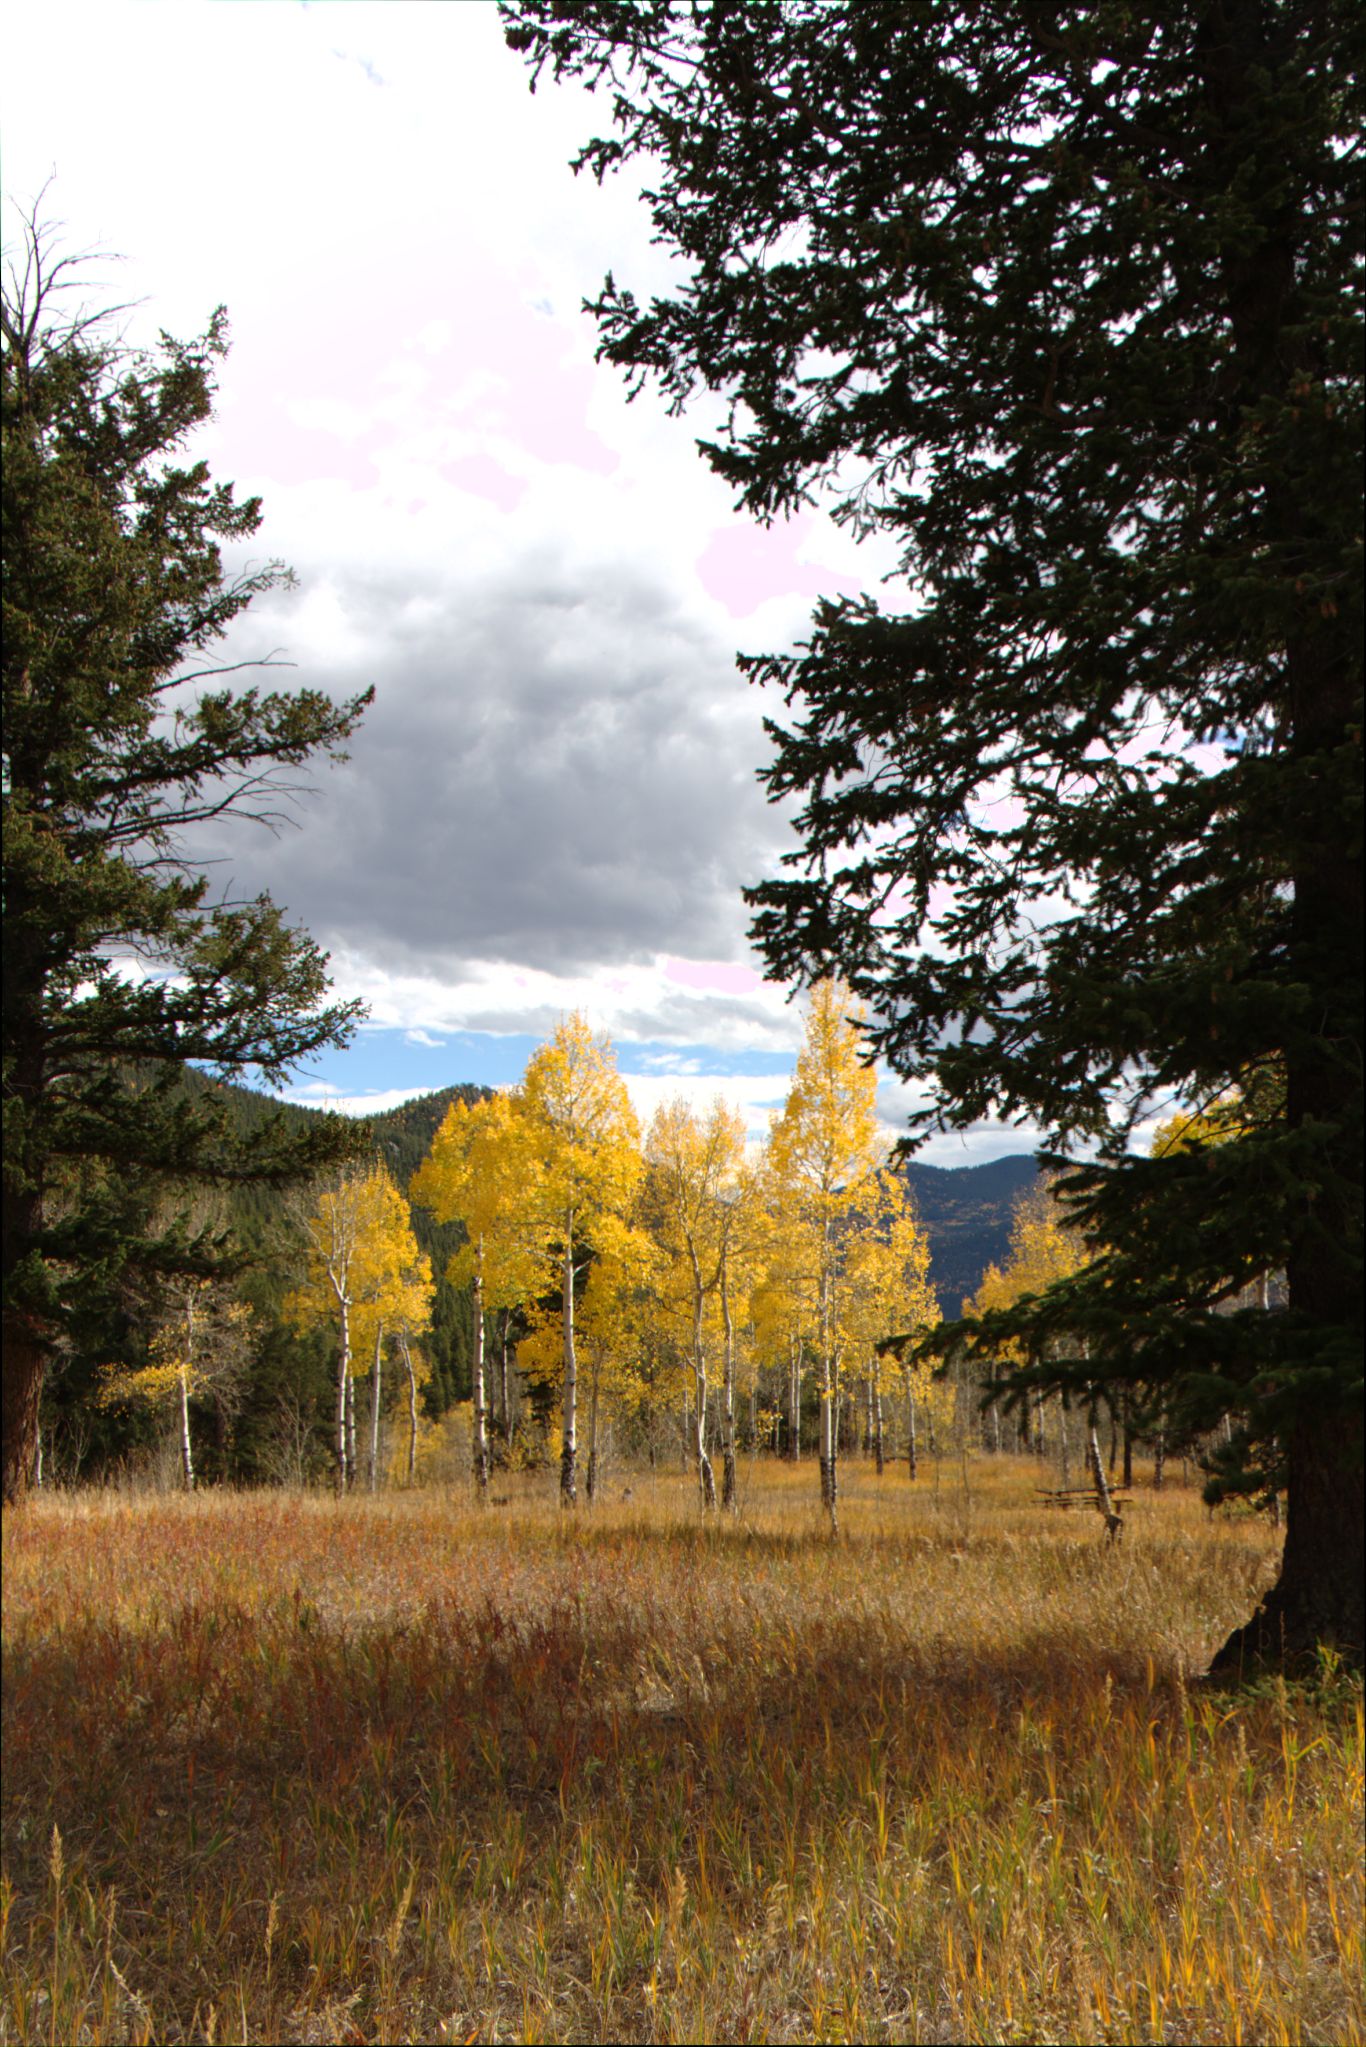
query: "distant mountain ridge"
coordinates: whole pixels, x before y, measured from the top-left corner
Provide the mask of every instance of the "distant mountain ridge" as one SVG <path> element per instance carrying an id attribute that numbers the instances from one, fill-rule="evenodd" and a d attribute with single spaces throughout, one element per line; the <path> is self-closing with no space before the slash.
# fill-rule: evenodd
<path id="1" fill-rule="evenodd" d="M 1029 1155 L 1013 1155 L 963 1168 L 943 1168 L 908 1160 L 899 1171 L 912 1192 L 931 1247 L 930 1278 L 946 1320 L 959 1316 L 964 1300 L 975 1292 L 989 1264 L 1003 1264 L 1007 1257 L 1014 1203 L 1034 1186 L 1039 1176 L 1036 1161 Z"/>

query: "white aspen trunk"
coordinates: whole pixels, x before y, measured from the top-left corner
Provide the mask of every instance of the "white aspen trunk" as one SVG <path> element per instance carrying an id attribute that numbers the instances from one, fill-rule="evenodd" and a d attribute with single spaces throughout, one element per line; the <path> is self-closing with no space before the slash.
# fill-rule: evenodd
<path id="1" fill-rule="evenodd" d="M 472 1380 L 473 1470 L 478 1499 L 481 1505 L 486 1503 L 489 1483 L 489 1451 L 485 1402 L 485 1328 L 482 1273 L 483 1247 L 481 1238 L 477 1253 L 473 1285 Z"/>
<path id="2" fill-rule="evenodd" d="M 592 1506 L 596 1497 L 598 1481 L 598 1447 L 600 1365 L 595 1352 L 592 1356 L 590 1386 L 589 1449 L 586 1478 L 586 1492 L 588 1504 Z"/>
<path id="3" fill-rule="evenodd" d="M 560 1503 L 562 1507 L 574 1507 L 577 1496 L 577 1396 L 574 1322 L 573 1211 L 566 1217 L 566 1235 L 563 1268 L 563 1342 L 564 1376 L 562 1408 L 562 1437 Z"/>
<path id="4" fill-rule="evenodd" d="M 729 1295 L 726 1263 L 723 1259 L 720 1276 L 720 1297 L 723 1325 L 723 1477 L 722 1503 L 725 1509 L 734 1512 L 737 1506 L 736 1486 L 735 1402 L 734 1397 L 735 1363 L 734 1330 Z"/>
<path id="5" fill-rule="evenodd" d="M 349 1303 L 343 1294 L 339 1299 L 340 1339 L 338 1370 L 336 1428 L 336 1484 L 338 1493 L 344 1493 L 347 1485 L 347 1442 L 346 1435 L 347 1387 L 349 1376 Z"/>
<path id="6" fill-rule="evenodd" d="M 367 1487 L 370 1492 L 375 1492 L 378 1484 L 379 1450 L 379 1431 L 383 1329 L 382 1324 L 377 1326 L 372 1373 L 371 1396 L 370 1433 L 368 1451 Z"/>
<path id="7" fill-rule="evenodd" d="M 185 1490 L 192 1491 L 194 1487 L 194 1477 L 189 1416 L 188 1381 L 188 1366 L 182 1362 L 179 1371 L 182 1467 Z"/>
<path id="8" fill-rule="evenodd" d="M 1097 1433 L 1094 1400 L 1089 1405 L 1088 1424 L 1088 1456 L 1096 1494 L 1096 1504 L 1105 1521 L 1108 1537 L 1113 1542 L 1123 1529 L 1120 1517 L 1113 1508 Z"/>
<path id="9" fill-rule="evenodd" d="M 789 1440 L 787 1448 L 788 1457 L 793 1461 L 799 1461 L 800 1455 L 800 1339 L 794 1336 L 789 1341 Z"/>
<path id="10" fill-rule="evenodd" d="M 874 1446 L 876 1470 L 879 1479 L 884 1475 L 885 1464 L 884 1420 L 882 1395 L 880 1382 L 874 1377 Z"/>
<path id="11" fill-rule="evenodd" d="M 692 1356 L 693 1381 L 692 1450 L 703 1512 L 716 1508 L 716 1495 L 714 1477 L 707 1449 L 707 1380 L 703 1321 L 704 1295 L 697 1259 L 690 1246 L 693 1288 Z"/>
<path id="12" fill-rule="evenodd" d="M 502 1430 L 505 1442 L 511 1444 L 513 1431 L 510 1405 L 508 1351 L 508 1333 L 511 1309 L 504 1308 L 501 1315 L 499 1376 Z"/>
<path id="13" fill-rule="evenodd" d="M 358 1472 L 356 1437 L 356 1410 L 354 1376 L 348 1368 L 345 1393 L 346 1405 L 346 1451 L 348 1482 L 352 1487 L 356 1484 Z"/>
<path id="14" fill-rule="evenodd" d="M 830 1225 L 827 1219 L 821 1279 L 820 1310 L 821 1394 L 820 1435 L 820 1471 L 822 1496 L 829 1518 L 831 1536 L 838 1534 L 837 1418 L 831 1331 Z"/>
<path id="15" fill-rule="evenodd" d="M 411 1486 L 415 1480 L 418 1428 L 417 1380 L 406 1329 L 400 1333 L 400 1342 L 408 1379 L 409 1413 L 409 1439 L 407 1463 L 407 1482 Z"/>
<path id="16" fill-rule="evenodd" d="M 41 1424 L 35 1428 L 35 1449 L 33 1482 L 35 1490 L 42 1490 L 44 1482 L 43 1439 Z"/>
<path id="17" fill-rule="evenodd" d="M 827 1364 L 823 1364 L 820 1405 L 820 1468 L 823 1503 L 828 1513 L 832 1535 L 838 1531 L 837 1488 L 837 1459 L 835 1398 Z"/>

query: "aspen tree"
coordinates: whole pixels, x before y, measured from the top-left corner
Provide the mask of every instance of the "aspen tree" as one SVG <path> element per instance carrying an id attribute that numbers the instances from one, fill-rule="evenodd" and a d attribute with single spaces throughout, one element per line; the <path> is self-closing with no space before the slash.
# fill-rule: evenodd
<path id="1" fill-rule="evenodd" d="M 763 780 L 794 822 L 782 875 L 750 892 L 757 948 L 782 982 L 842 971 L 875 1011 L 870 1048 L 923 1093 L 917 1132 L 1003 1115 L 1038 1128 L 1097 1253 L 1081 1273 L 1012 1310 L 1033 1388 L 1154 1391 L 1183 1435 L 1235 1413 L 1282 1450 L 1289 1516 L 1277 1583 L 1215 1657 L 1218 1670 L 1312 1658 L 1326 1641 L 1360 1669 L 1366 1649 L 1362 1374 L 1362 350 L 1359 13 L 1336 0 L 1166 0 L 1161 6 L 921 8 L 896 0 L 738 5 L 503 0 L 505 34 L 536 71 L 602 84 L 607 121 L 575 158 L 601 178 L 643 160 L 655 238 L 680 261 L 670 289 L 640 300 L 610 273 L 595 304 L 600 356 L 680 409 L 695 392 L 722 396 L 721 425 L 699 448 L 745 510 L 768 523 L 826 490 L 854 532 L 880 534 L 876 594 L 821 604 L 801 646 L 741 660 L 785 705 Z M 1285 1077 L 1281 1103 L 1237 1140 L 1200 1154 L 1135 1152 L 1132 1132 L 1174 1088 L 1196 1099 L 1273 1063 Z M 1284 1270 L 1283 1309 L 1228 1314 L 1228 1289 Z M 977 1346 L 978 1332 L 942 1332 L 940 1352 Z"/>
<path id="2" fill-rule="evenodd" d="M 863 1014 L 841 982 L 829 979 L 813 989 L 804 1042 L 784 1109 L 773 1119 L 768 1163 L 785 1225 L 792 1229 L 799 1256 L 815 1292 L 817 1361 L 820 1378 L 820 1462 L 822 1498 L 833 1534 L 838 1531 L 836 1413 L 843 1334 L 844 1241 L 850 1219 L 883 1155 L 875 1109 L 876 1075 L 863 1060 L 859 1027 Z"/>
<path id="3" fill-rule="evenodd" d="M 659 1107 L 646 1140 L 647 1208 L 663 1249 L 680 1272 L 689 1306 L 689 1348 L 693 1376 L 692 1449 L 704 1511 L 717 1506 L 714 1477 L 707 1445 L 708 1378 L 705 1326 L 708 1303 L 721 1297 L 736 1215 L 732 1202 L 744 1158 L 745 1130 L 743 1118 L 717 1097 L 703 1122 L 681 1098 Z M 731 1500 L 734 1489 L 733 1402 L 733 1331 L 727 1287 L 724 1307 L 727 1427 L 725 1441 Z"/>
<path id="4" fill-rule="evenodd" d="M 196 1483 L 190 1423 L 190 1401 L 193 1395 L 211 1391 L 230 1398 L 245 1371 L 251 1346 L 252 1312 L 248 1304 L 232 1297 L 225 1285 L 209 1278 L 178 1275 L 166 1285 L 167 1314 L 151 1339 L 149 1364 L 138 1369 L 116 1369 L 104 1376 L 97 1396 L 102 1407 L 135 1402 L 158 1409 L 175 1404 L 182 1478 L 185 1490 L 192 1491 Z"/>
<path id="5" fill-rule="evenodd" d="M 369 1437 L 366 1461 L 368 1490 L 377 1489 L 380 1465 L 379 1434 L 383 1351 L 385 1340 L 402 1322 L 410 1328 L 427 1326 L 433 1292 L 430 1261 L 419 1249 L 412 1230 L 408 1203 L 382 1169 L 371 1183 L 372 1214 L 361 1249 L 361 1270 L 358 1276 L 356 1354 L 371 1353 Z"/>
<path id="6" fill-rule="evenodd" d="M 404 1273 L 417 1267 L 418 1256 L 403 1198 L 383 1169 L 341 1172 L 319 1195 L 313 1213 L 305 1219 L 306 1259 L 304 1281 L 284 1301 L 285 1318 L 299 1328 L 334 1323 L 339 1334 L 335 1448 L 336 1490 L 344 1492 L 356 1473 L 354 1421 L 353 1356 L 358 1339 L 373 1338 L 385 1301 Z"/>
<path id="7" fill-rule="evenodd" d="M 561 1285 L 562 1393 L 561 1505 L 574 1506 L 577 1494 L 577 1366 L 575 1346 L 575 1281 L 590 1250 L 607 1253 L 627 1228 L 626 1218 L 640 1173 L 639 1125 L 608 1037 L 594 1034 L 581 1012 L 562 1019 L 550 1041 L 535 1052 L 512 1099 L 517 1114 L 524 1119 L 535 1173 L 527 1192 L 534 1224 L 543 1249 L 556 1255 Z"/>
<path id="8" fill-rule="evenodd" d="M 990 1265 L 971 1301 L 965 1303 L 965 1313 L 974 1317 L 1005 1311 L 1080 1272 L 1087 1263 L 1086 1247 L 1078 1233 L 1067 1227 L 1060 1205 L 1047 1185 L 1034 1188 L 1017 1200 L 1012 1219 L 1009 1257 L 1004 1268 Z M 1042 1389 L 1037 1387 L 1025 1391 L 1021 1411 L 1027 1414 L 1032 1399 L 1035 1419 L 1034 1443 L 1040 1457 L 1045 1454 L 1046 1441 Z M 998 1345 L 998 1364 L 1001 1370 L 1022 1370 L 1029 1360 L 1021 1341 L 1010 1338 Z M 1058 1435 L 1062 1484 L 1067 1485 L 1070 1470 L 1066 1407 L 1059 1396 Z M 1094 1434 L 1095 1395 L 1087 1388 L 1088 1425 Z"/>
<path id="9" fill-rule="evenodd" d="M 884 1468 L 883 1390 L 893 1354 L 880 1348 L 888 1339 L 906 1332 L 919 1332 L 940 1322 L 939 1306 L 928 1281 L 930 1246 L 916 1217 L 913 1199 L 903 1177 L 886 1168 L 872 1181 L 864 1208 L 851 1235 L 848 1259 L 851 1299 L 847 1322 L 866 1361 L 873 1412 L 874 1453 L 879 1476 Z M 931 1386 L 929 1366 L 915 1363 L 904 1345 L 899 1367 L 906 1402 L 908 1459 L 911 1479 L 916 1477 L 916 1400 L 926 1398 Z"/>
<path id="10" fill-rule="evenodd" d="M 758 1174 L 751 1165 L 742 1161 L 732 1183 L 723 1195 L 724 1217 L 720 1238 L 718 1296 L 722 1327 L 722 1390 L 723 1508 L 734 1512 L 737 1507 L 735 1410 L 737 1346 L 736 1307 L 741 1300 L 748 1305 L 758 1269 L 757 1260 L 766 1233 Z M 753 1436 L 757 1389 L 751 1384 L 751 1440 Z"/>
<path id="11" fill-rule="evenodd" d="M 410 1190 L 414 1202 L 433 1211 L 439 1222 L 462 1222 L 468 1241 L 448 1262 L 447 1277 L 454 1286 L 470 1285 L 472 1296 L 472 1453 L 475 1482 L 481 1502 L 486 1498 L 489 1479 L 488 1413 L 485 1365 L 485 1313 L 516 1306 L 537 1293 L 546 1281 L 546 1257 L 537 1230 L 538 1163 L 531 1140 L 531 1128 L 508 1096 L 496 1094 L 473 1105 L 454 1103 L 435 1137 L 430 1153 L 413 1177 Z"/>

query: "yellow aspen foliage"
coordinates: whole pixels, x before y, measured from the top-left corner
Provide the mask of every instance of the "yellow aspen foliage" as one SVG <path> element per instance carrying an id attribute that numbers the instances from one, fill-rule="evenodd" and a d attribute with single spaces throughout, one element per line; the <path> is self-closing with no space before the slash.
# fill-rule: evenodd
<path id="1" fill-rule="evenodd" d="M 559 1265 L 561 1299 L 562 1391 L 561 1503 L 573 1506 L 577 1495 L 577 1372 L 574 1323 L 576 1278 L 588 1252 L 609 1255 L 630 1233 L 629 1213 L 641 1169 L 639 1125 L 609 1039 L 593 1032 L 581 1012 L 562 1019 L 550 1041 L 535 1052 L 512 1099 L 516 1114 L 523 1118 L 535 1172 L 527 1191 L 537 1240 Z"/>
<path id="2" fill-rule="evenodd" d="M 773 1120 L 767 1156 L 768 1199 L 782 1245 L 793 1291 L 811 1300 L 821 1403 L 821 1484 L 833 1533 L 837 1528 L 835 1413 L 843 1338 L 841 1323 L 847 1227 L 885 1153 L 876 1115 L 876 1074 L 864 1058 L 859 1026 L 863 1013 L 840 981 L 828 980 L 813 990 L 805 1037 L 784 1109 Z"/>
<path id="3" fill-rule="evenodd" d="M 485 1377 L 485 1313 L 498 1308 L 516 1306 L 544 1289 L 548 1281 L 547 1251 L 539 1208 L 541 1169 L 529 1121 L 508 1096 L 497 1094 L 473 1105 L 454 1103 L 437 1133 L 429 1154 L 409 1185 L 413 1201 L 432 1210 L 440 1222 L 462 1222 L 468 1239 L 450 1260 L 446 1276 L 454 1284 L 472 1288 L 473 1325 L 471 1446 L 474 1478 L 482 1498 L 487 1492 L 490 1465 Z"/>
<path id="4" fill-rule="evenodd" d="M 646 1140 L 646 1214 L 669 1263 L 668 1290 L 686 1308 L 688 1353 L 692 1372 L 692 1451 L 704 1508 L 715 1508 L 717 1501 L 708 1443 L 709 1370 L 708 1309 L 719 1308 L 722 1317 L 723 1435 L 730 1505 L 734 1496 L 734 1345 L 730 1295 L 724 1289 L 741 1207 L 746 1134 L 744 1119 L 718 1096 L 703 1119 L 681 1097 L 659 1107 Z"/>
<path id="5" fill-rule="evenodd" d="M 411 1329 L 424 1325 L 431 1296 L 430 1266 L 413 1237 L 407 1204 L 383 1168 L 344 1171 L 322 1190 L 304 1225 L 307 1249 L 303 1282 L 285 1299 L 285 1316 L 297 1327 L 334 1326 L 339 1334 L 335 1455 L 338 1490 L 344 1490 L 357 1476 L 353 1380 L 357 1370 L 379 1372 L 382 1333 L 402 1321 Z M 378 1379 L 372 1386 L 370 1473 L 374 1484 L 377 1465 Z"/>
<path id="6" fill-rule="evenodd" d="M 102 1375 L 96 1396 L 99 1406 L 140 1405 L 156 1410 L 178 1406 L 182 1480 L 189 1491 L 195 1482 L 190 1424 L 189 1399 L 212 1391 L 221 1404 L 232 1403 L 234 1389 L 244 1373 L 252 1342 L 252 1311 L 246 1303 L 232 1297 L 222 1283 L 206 1277 L 184 1276 L 167 1284 L 167 1313 L 149 1343 L 149 1362 L 141 1368 L 109 1367 Z"/>

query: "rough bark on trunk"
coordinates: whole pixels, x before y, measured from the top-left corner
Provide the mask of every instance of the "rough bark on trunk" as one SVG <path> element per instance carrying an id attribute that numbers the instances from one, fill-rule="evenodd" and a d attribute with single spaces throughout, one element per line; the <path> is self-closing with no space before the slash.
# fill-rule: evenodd
<path id="1" fill-rule="evenodd" d="M 39 1403 L 48 1354 L 39 1323 L 23 1306 L 11 1302 L 3 1312 L 3 1345 L 0 1349 L 0 1477 L 5 1505 L 18 1504 L 30 1486 L 38 1427 Z M 43 1193 L 32 1186 L 18 1187 L 7 1172 L 3 1189 L 3 1248 L 4 1286 L 7 1297 L 24 1249 L 45 1225 Z M 15 1063 L 15 1074 L 6 1074 L 7 1116 L 12 1106 L 19 1115 L 39 1101 L 43 1085 L 42 1052 L 23 1053 Z M 12 987 L 6 991 L 10 1002 L 23 1000 Z M 7 903 L 6 916 L 17 915 L 13 903 Z M 35 1011 L 34 1030 L 41 1031 Z"/>
<path id="2" fill-rule="evenodd" d="M 560 1501 L 562 1508 L 576 1505 L 577 1483 L 576 1397 L 577 1393 L 574 1321 L 573 1213 L 567 1218 L 562 1280 L 563 1292 L 563 1346 L 564 1368 Z"/>
<path id="3" fill-rule="evenodd" d="M 1288 1436 L 1285 1541 L 1279 1577 L 1254 1615 L 1230 1637 L 1213 1659 L 1210 1675 L 1232 1679 L 1263 1664 L 1309 1665 L 1321 1644 L 1332 1644 L 1349 1664 L 1360 1668 L 1363 1654 L 1363 1496 L 1361 1480 L 1362 1422 L 1340 1412 L 1302 1418 Z"/>

